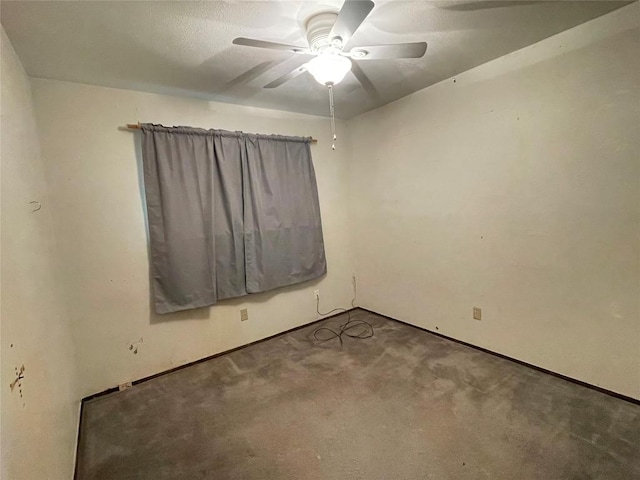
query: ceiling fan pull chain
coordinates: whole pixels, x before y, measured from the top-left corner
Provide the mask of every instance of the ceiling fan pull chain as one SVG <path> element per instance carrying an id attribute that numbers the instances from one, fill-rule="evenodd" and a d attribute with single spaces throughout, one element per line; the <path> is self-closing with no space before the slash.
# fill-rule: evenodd
<path id="1" fill-rule="evenodd" d="M 328 83 L 330 106 L 331 123 L 332 135 L 332 139 L 333 141 L 332 146 L 332 150 L 335 150 L 335 140 L 337 139 L 335 125 L 334 99 L 333 96 L 333 85 Z"/>

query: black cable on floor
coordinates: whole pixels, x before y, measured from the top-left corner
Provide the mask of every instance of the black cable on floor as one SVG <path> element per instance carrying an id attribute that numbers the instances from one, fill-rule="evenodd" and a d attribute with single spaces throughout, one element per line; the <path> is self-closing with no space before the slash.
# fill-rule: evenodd
<path id="1" fill-rule="evenodd" d="M 323 316 L 329 315 L 335 312 L 346 312 L 348 316 L 347 322 L 341 325 L 337 331 L 327 327 L 319 327 L 313 333 L 315 340 L 323 342 L 328 341 L 336 337 L 339 339 L 341 347 L 343 344 L 343 335 L 351 338 L 362 339 L 371 338 L 374 334 L 373 326 L 369 323 L 363 320 L 352 320 L 350 311 L 343 308 L 336 308 L 326 313 L 319 312 L 319 296 L 316 299 L 317 314 Z M 327 332 L 322 334 L 323 338 L 318 337 L 319 332 Z M 351 303 L 352 307 L 354 306 L 355 296 Z"/>

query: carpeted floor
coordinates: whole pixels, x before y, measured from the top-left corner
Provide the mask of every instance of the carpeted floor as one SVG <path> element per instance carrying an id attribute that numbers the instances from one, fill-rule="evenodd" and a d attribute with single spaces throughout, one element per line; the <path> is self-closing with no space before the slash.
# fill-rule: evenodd
<path id="1" fill-rule="evenodd" d="M 84 405 L 76 480 L 253 479 L 339 480 L 343 479 L 558 480 L 629 480 L 640 477 L 640 407 L 359 309 L 352 314 L 375 325 L 375 337 L 365 340 L 346 339 L 342 348 L 337 340 L 319 344 L 311 335 L 317 324 L 154 379 L 125 391 L 93 399 Z M 345 316 L 324 321 L 333 326 L 343 324 Z"/>

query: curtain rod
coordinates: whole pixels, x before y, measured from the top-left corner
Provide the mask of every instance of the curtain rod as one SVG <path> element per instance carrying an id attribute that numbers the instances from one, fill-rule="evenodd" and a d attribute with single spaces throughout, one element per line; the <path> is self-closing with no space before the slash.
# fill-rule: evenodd
<path id="1" fill-rule="evenodd" d="M 139 123 L 135 124 L 127 124 L 125 128 L 127 129 L 134 130 L 140 130 L 140 128 L 141 128 Z M 314 138 L 312 138 L 311 143 L 313 144 L 317 144 L 318 140 Z"/>

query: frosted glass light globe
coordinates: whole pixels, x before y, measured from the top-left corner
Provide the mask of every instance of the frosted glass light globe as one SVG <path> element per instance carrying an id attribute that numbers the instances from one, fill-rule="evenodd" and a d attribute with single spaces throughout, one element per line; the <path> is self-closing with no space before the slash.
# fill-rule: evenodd
<path id="1" fill-rule="evenodd" d="M 307 70 L 311 73 L 317 82 L 323 85 L 334 85 L 339 83 L 351 69 L 352 64 L 350 59 L 340 55 L 334 54 L 320 54 L 305 65 Z"/>

